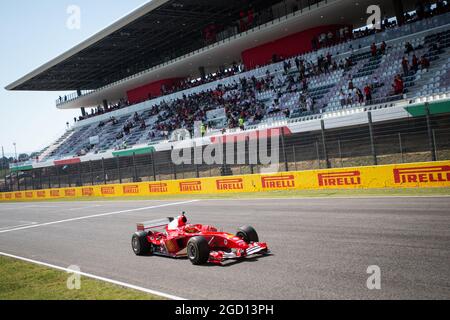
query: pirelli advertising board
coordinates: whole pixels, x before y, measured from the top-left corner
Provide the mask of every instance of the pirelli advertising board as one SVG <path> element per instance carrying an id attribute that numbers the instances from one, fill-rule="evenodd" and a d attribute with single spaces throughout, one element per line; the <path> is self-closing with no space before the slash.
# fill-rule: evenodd
<path id="1" fill-rule="evenodd" d="M 450 187 L 450 160 L 440 162 L 419 163 L 351 168 L 289 172 L 270 174 L 262 174 L 226 177 L 219 177 L 157 182 L 147 182 L 128 184 L 116 184 L 41 190 L 0 193 L 0 201 L 25 201 L 70 198 L 147 196 L 211 194 L 289 190 L 351 189 L 357 188 L 366 189 L 395 188 L 403 188 Z"/>

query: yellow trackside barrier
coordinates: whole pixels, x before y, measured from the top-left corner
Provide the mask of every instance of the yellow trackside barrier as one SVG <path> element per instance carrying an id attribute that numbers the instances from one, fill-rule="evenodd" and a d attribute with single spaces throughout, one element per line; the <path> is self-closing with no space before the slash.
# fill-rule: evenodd
<path id="1" fill-rule="evenodd" d="M 450 187 L 450 161 L 404 164 L 335 169 L 287 172 L 272 174 L 261 174 L 225 177 L 217 177 L 182 180 L 173 180 L 158 182 L 146 182 L 127 184 L 116 184 L 67 188 L 0 193 L 0 201 L 33 201 L 70 198 L 71 199 L 97 197 L 147 196 L 212 194 L 269 191 L 280 190 L 360 189 L 401 188 Z"/>

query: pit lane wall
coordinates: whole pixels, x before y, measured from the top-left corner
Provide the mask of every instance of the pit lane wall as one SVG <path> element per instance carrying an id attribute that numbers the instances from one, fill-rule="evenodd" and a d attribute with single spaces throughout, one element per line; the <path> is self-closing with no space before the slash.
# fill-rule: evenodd
<path id="1" fill-rule="evenodd" d="M 180 195 L 213 194 L 291 190 L 357 189 L 406 188 L 450 187 L 450 161 L 443 161 L 439 162 L 432 162 L 350 168 L 287 172 L 272 174 L 261 174 L 225 177 L 202 178 L 196 179 L 163 181 L 159 182 L 148 182 L 125 184 L 116 184 L 40 190 L 0 193 L 0 202 L 11 201 L 34 201 L 58 199 L 74 199 L 94 197 L 114 197 Z"/>

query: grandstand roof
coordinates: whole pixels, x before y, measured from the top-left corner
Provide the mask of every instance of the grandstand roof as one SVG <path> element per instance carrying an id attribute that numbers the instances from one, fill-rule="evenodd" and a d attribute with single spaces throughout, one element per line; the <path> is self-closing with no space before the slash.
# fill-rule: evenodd
<path id="1" fill-rule="evenodd" d="M 152 0 L 70 50 L 47 63 L 5 88 L 9 90 L 41 90 L 50 91 L 83 90 L 95 89 L 151 67 L 204 46 L 201 35 L 205 27 L 211 23 L 222 24 L 226 25 L 237 20 L 244 4 L 242 0 Z M 251 4 L 255 9 L 272 5 L 281 0 L 247 0 L 246 4 Z"/>
<path id="2" fill-rule="evenodd" d="M 237 22 L 241 9 L 251 4 L 256 11 L 267 8 L 283 1 L 277 0 L 152 0 L 91 37 L 85 41 L 28 74 L 6 87 L 6 90 L 61 91 L 98 89 L 183 55 L 205 47 L 201 34 L 206 26 L 212 23 L 226 25 Z M 249 39 L 246 45 L 228 45 L 221 48 L 223 54 L 216 56 L 213 60 L 229 58 L 234 59 L 241 51 L 266 41 L 270 41 L 290 33 L 325 23 L 350 23 L 356 26 L 364 25 L 368 16 L 365 11 L 368 5 L 372 4 L 374 0 L 328 0 L 327 4 L 320 6 L 311 6 L 311 14 L 307 13 L 293 25 L 289 22 L 289 31 L 284 27 L 276 29 L 276 25 L 254 33 L 257 39 Z M 377 0 L 384 14 L 393 16 L 394 12 L 391 0 Z M 185 73 L 194 67 L 192 60 L 189 66 L 177 66 L 179 72 Z M 115 92 L 110 98 L 114 98 L 124 92 Z M 142 83 L 150 79 L 140 79 Z M 92 105 L 95 101 L 89 101 Z"/>

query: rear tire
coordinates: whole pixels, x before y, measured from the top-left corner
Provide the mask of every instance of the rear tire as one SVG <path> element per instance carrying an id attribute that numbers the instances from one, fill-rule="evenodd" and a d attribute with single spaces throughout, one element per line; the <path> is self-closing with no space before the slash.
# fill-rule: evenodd
<path id="1" fill-rule="evenodd" d="M 204 237 L 200 236 L 196 236 L 191 238 L 188 242 L 187 247 L 187 254 L 189 259 L 193 265 L 199 265 L 206 264 L 209 259 L 210 251 L 208 241 Z"/>
<path id="2" fill-rule="evenodd" d="M 249 226 L 242 226 L 244 227 L 240 227 L 235 235 L 241 238 L 247 243 L 255 242 L 259 242 L 259 239 L 258 235 L 256 231 L 253 227 Z"/>
<path id="3" fill-rule="evenodd" d="M 140 231 L 142 232 L 136 232 L 132 237 L 132 238 L 131 242 L 133 251 L 137 256 L 141 256 L 149 254 L 151 251 L 151 245 L 148 241 L 147 238 L 147 234 L 148 233 Z"/>

